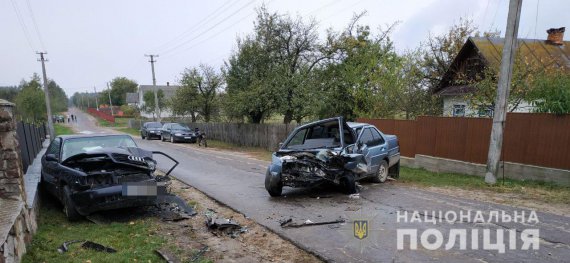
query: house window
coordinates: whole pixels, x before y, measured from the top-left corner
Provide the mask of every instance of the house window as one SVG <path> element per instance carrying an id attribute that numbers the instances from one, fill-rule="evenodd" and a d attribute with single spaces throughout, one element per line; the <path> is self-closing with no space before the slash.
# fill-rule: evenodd
<path id="1" fill-rule="evenodd" d="M 453 104 L 453 116 L 456 117 L 464 117 L 465 115 L 465 107 L 467 106 L 459 104 L 455 104 L 454 106 Z"/>
<path id="2" fill-rule="evenodd" d="M 483 106 L 479 106 L 478 111 L 478 116 L 481 117 L 493 117 L 494 111 L 493 107 L 489 105 L 485 106 L 484 104 Z"/>

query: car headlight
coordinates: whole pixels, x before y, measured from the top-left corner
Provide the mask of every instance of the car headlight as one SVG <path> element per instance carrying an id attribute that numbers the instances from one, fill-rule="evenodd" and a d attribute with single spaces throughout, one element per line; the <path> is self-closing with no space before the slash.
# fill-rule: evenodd
<path id="1" fill-rule="evenodd" d="M 179 133 L 175 133 L 175 136 L 181 136 L 183 134 Z"/>

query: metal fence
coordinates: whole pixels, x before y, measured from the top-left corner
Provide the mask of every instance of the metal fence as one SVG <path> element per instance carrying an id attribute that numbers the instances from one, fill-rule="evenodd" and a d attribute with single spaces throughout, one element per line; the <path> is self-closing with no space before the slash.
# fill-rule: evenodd
<path id="1" fill-rule="evenodd" d="M 468 118 L 423 116 L 415 120 L 371 119 L 359 119 L 358 121 L 372 124 L 385 133 L 398 135 L 402 156 L 413 157 L 418 154 L 483 164 L 487 162 L 487 157 L 492 123 L 492 119 L 486 118 Z M 529 113 L 508 113 L 505 127 L 502 160 L 509 162 L 570 170 L 570 115 L 560 115 Z"/>
<path id="2" fill-rule="evenodd" d="M 18 122 L 16 131 L 18 136 L 19 146 L 21 155 L 21 159 L 24 172 L 27 172 L 27 168 L 33 161 L 39 152 L 42 148 L 42 144 L 46 137 L 46 128 L 44 124 L 38 125 Z"/>

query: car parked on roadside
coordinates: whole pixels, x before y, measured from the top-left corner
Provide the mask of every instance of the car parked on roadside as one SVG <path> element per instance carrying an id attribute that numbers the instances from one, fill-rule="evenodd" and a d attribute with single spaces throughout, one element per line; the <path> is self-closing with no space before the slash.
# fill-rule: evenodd
<path id="1" fill-rule="evenodd" d="M 145 139 L 149 140 L 153 138 L 160 139 L 161 137 L 162 126 L 164 126 L 159 122 L 145 122 L 142 126 L 140 131 L 142 140 L 143 139 Z"/>
<path id="2" fill-rule="evenodd" d="M 339 184 L 348 195 L 357 192 L 355 182 L 364 179 L 380 183 L 385 182 L 389 176 L 395 178 L 399 176 L 400 156 L 399 143 L 396 136 L 384 134 L 373 125 L 362 123 L 345 122 L 342 117 L 321 120 L 300 126 L 294 130 L 276 152 L 272 156 L 272 161 L 266 172 L 265 183 L 266 189 L 271 196 L 281 196 L 283 186 L 294 187 L 313 187 L 325 183 Z"/>
<path id="3" fill-rule="evenodd" d="M 177 123 L 167 123 L 163 125 L 161 132 L 161 141 L 170 141 L 171 143 L 184 142 L 189 142 L 194 143 L 197 141 L 197 137 L 195 133 L 187 126 L 183 124 Z"/>
<path id="4" fill-rule="evenodd" d="M 153 158 L 153 154 L 161 154 L 172 160 L 177 164 L 179 163 L 164 153 L 147 151 L 138 147 L 130 135 L 65 135 L 55 137 L 42 157 L 41 184 L 46 190 L 60 200 L 63 205 L 65 214 L 69 220 L 74 220 L 94 212 L 121 208 L 156 205 L 157 197 L 161 195 L 160 186 L 162 181 L 167 180 L 167 175 L 174 169 L 175 165 L 163 176 L 154 176 L 157 163 Z"/>

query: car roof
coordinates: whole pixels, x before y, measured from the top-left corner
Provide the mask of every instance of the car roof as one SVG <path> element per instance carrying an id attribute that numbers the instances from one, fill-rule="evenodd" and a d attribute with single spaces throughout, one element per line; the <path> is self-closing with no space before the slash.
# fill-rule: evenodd
<path id="1" fill-rule="evenodd" d="M 371 125 L 367 123 L 351 122 L 347 122 L 347 124 L 349 127 L 353 129 L 360 128 L 364 126 Z"/>
<path id="2" fill-rule="evenodd" d="M 63 139 L 61 140 L 65 140 L 77 138 L 86 138 L 105 137 L 110 137 L 127 136 L 131 137 L 130 135 L 124 134 L 74 134 L 70 135 L 62 135 L 56 136 Z"/>

